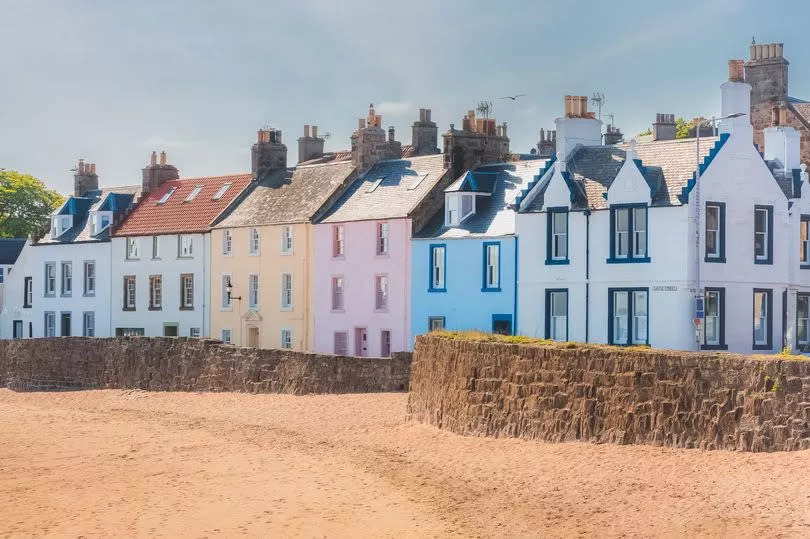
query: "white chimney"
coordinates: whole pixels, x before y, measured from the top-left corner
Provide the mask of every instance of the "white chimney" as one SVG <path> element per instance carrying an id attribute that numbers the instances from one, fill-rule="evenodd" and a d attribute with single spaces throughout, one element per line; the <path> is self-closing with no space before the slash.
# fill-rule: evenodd
<path id="1" fill-rule="evenodd" d="M 781 126 L 764 128 L 764 158 L 767 160 L 774 160 L 779 162 L 782 169 L 789 171 L 800 168 L 800 133 L 795 129 L 791 127 Z"/>
<path id="2" fill-rule="evenodd" d="M 556 127 L 557 153 L 562 156 L 563 160 L 567 159 L 571 151 L 579 144 L 586 146 L 600 146 L 602 141 L 601 130 L 602 122 L 594 118 L 592 113 L 587 112 L 587 99 L 579 96 L 565 96 L 565 115 L 555 120 Z"/>
<path id="3" fill-rule="evenodd" d="M 742 116 L 721 121 L 719 127 L 720 133 L 728 133 L 740 138 L 744 137 L 748 140 L 753 141 L 753 129 L 750 116 L 751 110 L 751 86 L 742 80 L 743 60 L 729 60 L 729 80 L 721 84 L 721 116 L 725 117 L 730 115 L 742 113 Z"/>

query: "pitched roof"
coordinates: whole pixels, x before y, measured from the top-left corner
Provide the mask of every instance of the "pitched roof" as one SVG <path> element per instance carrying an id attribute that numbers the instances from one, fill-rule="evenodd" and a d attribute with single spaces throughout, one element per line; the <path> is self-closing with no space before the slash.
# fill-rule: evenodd
<path id="1" fill-rule="evenodd" d="M 356 171 L 352 163 L 343 161 L 318 165 L 300 166 L 293 169 L 284 169 L 271 172 L 249 189 L 249 193 L 223 217 L 216 226 L 220 228 L 302 222 L 309 221 L 323 205 Z"/>
<path id="2" fill-rule="evenodd" d="M 126 212 L 141 194 L 141 185 L 133 185 L 107 188 L 96 191 L 97 196 L 89 197 L 69 197 L 65 202 L 55 213 L 63 215 L 68 214 L 73 214 L 73 226 L 55 239 L 51 235 L 51 229 L 39 240 L 34 245 L 78 243 L 101 241 L 107 241 L 109 237 L 109 227 L 96 235 L 92 234 L 89 214 L 94 211 Z"/>
<path id="3" fill-rule="evenodd" d="M 143 199 L 114 232 L 112 236 L 124 236 L 187 233 L 199 233 L 208 231 L 211 224 L 252 181 L 252 175 L 247 173 L 233 175 L 193 178 L 167 181 Z M 232 184 L 218 199 L 213 198 L 227 184 Z M 201 190 L 189 201 L 189 196 L 198 186 Z"/>
<path id="4" fill-rule="evenodd" d="M 434 155 L 383 161 L 377 163 L 367 172 L 355 181 L 337 201 L 320 221 L 325 223 L 408 217 L 410 213 L 445 175 L 448 171 L 444 167 L 444 157 L 441 153 Z"/>
<path id="5" fill-rule="evenodd" d="M 457 226 L 450 227 L 444 226 L 444 208 L 436 212 L 427 225 L 415 234 L 415 238 L 457 238 L 474 236 L 493 237 L 515 234 L 515 212 L 511 206 L 516 197 L 540 171 L 545 165 L 545 160 L 535 160 L 486 165 L 464 174 L 444 192 L 454 192 L 450 189 L 466 177 L 469 181 L 470 175 L 492 187 L 491 195 L 487 196 L 476 195 L 476 213 L 466 219 Z"/>
<path id="6" fill-rule="evenodd" d="M 329 162 L 348 161 L 352 160 L 352 154 L 350 150 L 342 150 L 344 151 L 331 152 L 325 153 L 319 157 L 313 158 L 303 162 L 298 163 L 298 166 L 317 164 L 321 164 Z"/>
<path id="7" fill-rule="evenodd" d="M 0 264 L 7 265 L 12 265 L 15 263 L 27 240 L 24 238 L 0 238 Z"/>

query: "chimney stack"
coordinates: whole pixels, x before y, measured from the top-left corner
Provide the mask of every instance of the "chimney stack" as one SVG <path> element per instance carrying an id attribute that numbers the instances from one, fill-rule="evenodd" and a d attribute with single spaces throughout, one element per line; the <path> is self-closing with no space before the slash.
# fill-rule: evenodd
<path id="1" fill-rule="evenodd" d="M 553 130 L 546 131 L 541 127 L 539 140 L 537 144 L 538 156 L 544 158 L 550 158 L 556 155 L 556 142 L 555 138 L 556 132 Z"/>
<path id="2" fill-rule="evenodd" d="M 592 112 L 587 111 L 587 96 L 573 96 L 567 95 L 564 99 L 564 115 L 555 120 L 556 128 L 556 134 L 560 136 L 556 143 L 557 152 L 566 160 L 570 153 L 577 145 L 592 146 L 598 146 L 602 145 L 601 121 L 597 120 Z"/>
<path id="3" fill-rule="evenodd" d="M 298 139 L 298 163 L 300 163 L 323 156 L 325 140 L 317 136 L 318 129 L 317 126 L 312 126 L 310 132 L 310 125 L 304 125 L 304 136 Z"/>
<path id="4" fill-rule="evenodd" d="M 388 131 L 388 141 L 390 142 L 394 142 L 395 140 L 395 127 L 393 126 L 389 126 Z"/>
<path id="5" fill-rule="evenodd" d="M 770 161 L 776 161 L 782 165 L 778 168 L 785 170 L 786 176 L 791 171 L 799 168 L 801 159 L 800 154 L 800 134 L 795 128 L 784 126 L 764 128 L 764 159 Z"/>
<path id="6" fill-rule="evenodd" d="M 95 163 L 85 163 L 83 159 L 79 159 L 77 168 L 77 172 L 74 176 L 74 197 L 85 197 L 91 191 L 98 191 L 99 187 L 98 177 L 95 171 Z"/>
<path id="7" fill-rule="evenodd" d="M 744 82 L 744 61 L 737 59 L 728 60 L 729 81 L 736 82 Z"/>
<path id="8" fill-rule="evenodd" d="M 177 168 L 168 164 L 165 151 L 161 151 L 160 156 L 160 164 L 157 164 L 157 153 L 153 151 L 150 158 L 150 165 L 142 169 L 142 195 L 144 196 L 160 187 L 164 182 L 179 179 L 179 172 Z"/>
<path id="9" fill-rule="evenodd" d="M 470 110 L 462 119 L 462 130 L 456 131 L 452 123 L 449 130 L 443 134 L 444 144 L 444 167 L 452 169 L 452 175 L 457 178 L 465 172 L 483 164 L 502 162 L 508 155 L 510 150 L 506 124 L 497 125 L 495 118 L 476 118 L 475 111 Z M 428 110 L 426 118 L 431 118 Z"/>
<path id="10" fill-rule="evenodd" d="M 674 114 L 656 113 L 656 119 L 652 126 L 652 138 L 654 141 L 667 140 L 676 140 L 677 130 L 675 116 Z"/>
<path id="11" fill-rule="evenodd" d="M 752 87 L 744 81 L 745 77 L 740 75 L 740 68 L 744 69 L 744 63 L 740 60 L 730 60 L 728 64 L 729 68 L 729 80 L 721 84 L 721 117 L 737 114 L 743 114 L 741 116 L 720 121 L 719 129 L 720 133 L 729 133 L 737 138 L 742 137 L 753 145 L 753 127 L 751 123 L 751 97 Z"/>
<path id="12" fill-rule="evenodd" d="M 254 180 L 259 180 L 268 172 L 281 169 L 286 169 L 287 165 L 287 148 L 282 142 L 282 133 L 280 129 L 267 128 L 258 131 L 257 143 L 253 145 L 251 150 L 252 156 L 252 172 Z"/>
<path id="13" fill-rule="evenodd" d="M 370 104 L 366 121 L 360 120 L 358 129 L 352 136 L 352 162 L 361 172 L 365 172 L 374 165 L 377 161 L 387 159 L 399 159 L 402 155 L 401 143 L 395 140 L 395 130 L 392 125 L 388 130 L 388 139 L 386 139 L 386 133 L 382 126 L 382 116 L 376 114 L 373 104 Z"/>

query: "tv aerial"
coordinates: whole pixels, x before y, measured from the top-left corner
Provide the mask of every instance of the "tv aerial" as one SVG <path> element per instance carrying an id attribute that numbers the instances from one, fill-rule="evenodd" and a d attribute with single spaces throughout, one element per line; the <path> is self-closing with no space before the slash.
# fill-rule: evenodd
<path id="1" fill-rule="evenodd" d="M 606 102 L 606 98 L 604 93 L 599 92 L 595 92 L 591 98 L 591 102 L 597 109 L 598 113 L 597 115 L 599 120 L 601 120 L 602 108 Z"/>
<path id="2" fill-rule="evenodd" d="M 488 119 L 491 113 L 493 112 L 494 108 L 492 101 L 484 100 L 478 103 L 476 107 L 476 112 L 481 115 Z"/>

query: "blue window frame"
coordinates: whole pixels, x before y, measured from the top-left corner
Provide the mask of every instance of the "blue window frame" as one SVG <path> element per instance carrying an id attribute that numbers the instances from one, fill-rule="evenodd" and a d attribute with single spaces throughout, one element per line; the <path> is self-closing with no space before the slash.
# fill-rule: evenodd
<path id="1" fill-rule="evenodd" d="M 797 293 L 796 314 L 796 347 L 803 352 L 807 351 L 810 347 L 810 293 L 801 293 Z"/>
<path id="2" fill-rule="evenodd" d="M 647 263 L 651 261 L 648 255 L 648 208 L 646 204 L 616 204 L 610 206 L 610 257 L 605 261 L 609 263 Z"/>
<path id="3" fill-rule="evenodd" d="M 501 272 L 500 259 L 501 243 L 497 242 L 483 242 L 483 259 L 482 292 L 501 292 L 500 281 L 500 274 Z"/>
<path id="4" fill-rule="evenodd" d="M 429 247 L 430 256 L 429 273 L 429 292 L 446 292 L 446 244 L 431 244 Z"/>
<path id="5" fill-rule="evenodd" d="M 512 314 L 492 314 L 492 333 L 507 335 L 513 335 Z"/>
<path id="6" fill-rule="evenodd" d="M 800 216 L 800 269 L 810 269 L 810 215 L 803 215 Z"/>
<path id="7" fill-rule="evenodd" d="M 753 331 L 752 350 L 772 350 L 773 346 L 773 290 L 769 289 L 753 288 Z"/>
<path id="8" fill-rule="evenodd" d="M 569 212 L 567 207 L 552 207 L 547 209 L 547 250 L 546 265 L 558 265 L 569 264 L 568 244 L 569 216 Z"/>
<path id="9" fill-rule="evenodd" d="M 564 288 L 556 288 L 554 289 L 546 289 L 545 294 L 545 338 L 560 341 L 568 341 L 568 289 Z"/>
<path id="10" fill-rule="evenodd" d="M 754 264 L 773 264 L 773 206 L 769 205 L 755 205 L 754 210 Z"/>
<path id="11" fill-rule="evenodd" d="M 608 288 L 608 343 L 616 345 L 649 345 L 649 288 Z"/>
<path id="12" fill-rule="evenodd" d="M 725 306 L 725 288 L 706 287 L 704 293 L 704 329 L 703 342 L 700 349 L 707 350 L 728 350 L 725 339 L 725 321 L 726 317 Z"/>
<path id="13" fill-rule="evenodd" d="M 705 254 L 704 261 L 708 263 L 726 263 L 725 250 L 725 203 L 721 202 L 706 202 L 705 207 L 704 241 L 705 245 Z"/>

